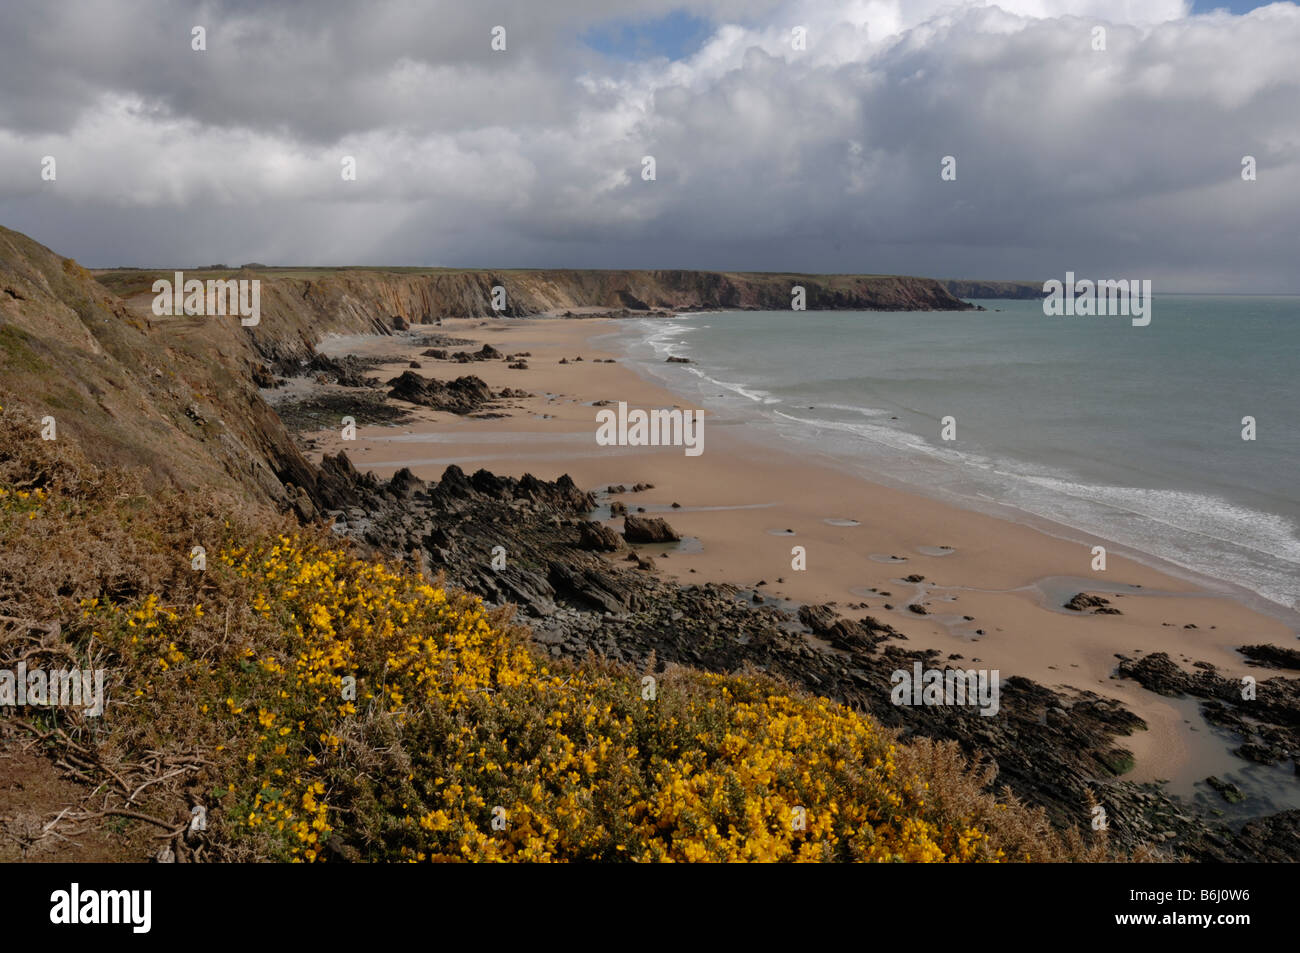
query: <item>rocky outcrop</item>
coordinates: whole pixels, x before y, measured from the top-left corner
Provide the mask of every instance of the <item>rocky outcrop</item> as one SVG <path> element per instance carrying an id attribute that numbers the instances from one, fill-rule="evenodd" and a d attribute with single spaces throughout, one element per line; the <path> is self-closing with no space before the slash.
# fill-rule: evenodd
<path id="1" fill-rule="evenodd" d="M 1103 597 L 1081 592 L 1074 595 L 1063 607 L 1078 612 L 1086 612 L 1091 609 L 1094 614 L 1112 614 L 1117 615 L 1122 614 L 1118 609 L 1110 606 L 1109 601 Z"/>
<path id="2" fill-rule="evenodd" d="M 1170 697 L 1192 696 L 1203 700 L 1202 713 L 1207 720 L 1234 733 L 1242 742 L 1236 753 L 1250 760 L 1262 763 L 1292 760 L 1300 771 L 1300 706 L 1300 679 L 1279 676 L 1259 680 L 1252 685 L 1220 675 L 1214 665 L 1197 662 L 1195 674 L 1183 670 L 1165 653 L 1154 653 L 1140 659 L 1122 658 L 1117 669 L 1119 676 L 1133 679 L 1149 690 Z"/>
<path id="3" fill-rule="evenodd" d="M 802 605 L 797 611 L 797 618 L 816 635 L 824 639 L 837 649 L 847 652 L 867 652 L 874 649 L 887 638 L 902 636 L 890 627 L 869 616 L 857 622 L 843 617 L 831 605 Z"/>
<path id="4" fill-rule="evenodd" d="M 1219 831 L 1208 833 L 1203 839 L 1213 860 L 1258 863 L 1295 863 L 1297 855 L 1296 850 L 1300 842 L 1300 810 L 1291 810 L 1246 823 L 1239 832 L 1229 836 Z"/>
<path id="5" fill-rule="evenodd" d="M 1300 651 L 1267 644 L 1240 646 L 1239 651 L 1249 659 L 1261 665 L 1276 668 L 1282 668 L 1300 670 Z"/>
<path id="6" fill-rule="evenodd" d="M 316 352 L 307 360 L 282 358 L 275 362 L 272 369 L 277 374 L 284 377 L 312 377 L 323 383 L 334 383 L 348 387 L 377 387 L 379 383 L 377 379 L 369 376 L 367 372 L 378 362 L 364 360 L 353 355 L 345 355 L 336 359 Z"/>
<path id="7" fill-rule="evenodd" d="M 464 351 L 458 351 L 449 355 L 445 355 L 446 359 L 453 360 L 460 363 L 465 363 L 492 360 L 502 360 L 506 356 L 489 344 L 485 344 L 477 351 L 470 352 Z"/>
<path id="8" fill-rule="evenodd" d="M 643 518 L 627 514 L 624 518 L 624 538 L 631 543 L 659 543 L 679 541 L 681 537 L 663 518 Z"/>
<path id="9" fill-rule="evenodd" d="M 641 563 L 613 560 L 583 547 L 597 538 L 589 517 L 597 502 L 565 476 L 551 483 L 527 477 L 516 481 L 480 471 L 468 477 L 454 465 L 436 482 L 407 494 L 408 477 L 400 477 L 401 491 L 368 477 L 357 477 L 356 505 L 326 513 L 339 531 L 391 553 L 404 553 L 492 604 L 513 604 L 544 652 L 575 660 L 594 654 L 641 671 L 677 663 L 725 673 L 756 667 L 806 690 L 867 712 L 877 721 L 911 735 L 956 741 L 967 756 L 988 758 L 998 767 L 997 784 L 1009 786 L 1023 800 L 1044 807 L 1057 825 L 1088 828 L 1094 801 L 1106 809 L 1112 842 L 1129 846 L 1160 842 L 1165 848 L 1201 859 L 1230 859 L 1250 850 L 1278 851 L 1263 843 L 1263 831 L 1287 829 L 1286 817 L 1258 822 L 1260 834 L 1245 845 L 1235 832 L 1197 817 L 1152 786 L 1119 779 L 1132 762 L 1121 738 L 1146 726 L 1116 701 L 1086 691 L 1054 690 L 1017 676 L 1001 680 L 999 715 L 985 718 L 972 707 L 893 705 L 894 674 L 919 662 L 926 668 L 971 668 L 980 662 L 894 644 L 902 636 L 873 618 L 842 619 L 833 605 L 800 607 L 796 614 L 768 603 L 754 604 L 752 594 L 727 585 L 682 586 L 639 567 Z M 811 636 L 831 644 L 821 648 Z"/>
<path id="10" fill-rule="evenodd" d="M 590 521 L 584 521 L 579 527 L 579 547 L 585 550 L 594 551 L 612 552 L 621 549 L 622 541 L 616 532 L 602 524 Z"/>
<path id="11" fill-rule="evenodd" d="M 387 382 L 389 388 L 388 396 L 435 409 L 462 415 L 473 413 L 495 397 L 484 381 L 475 376 L 463 376 L 447 382 L 422 377 L 408 370 Z"/>

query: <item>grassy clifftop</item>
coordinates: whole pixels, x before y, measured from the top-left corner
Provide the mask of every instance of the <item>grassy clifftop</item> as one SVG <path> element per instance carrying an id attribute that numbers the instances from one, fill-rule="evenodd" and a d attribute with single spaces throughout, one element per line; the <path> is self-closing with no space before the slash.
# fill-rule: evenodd
<path id="1" fill-rule="evenodd" d="M 499 285 L 506 290 L 505 315 L 519 317 L 576 308 L 684 309 L 749 308 L 789 310 L 793 286 L 805 287 L 807 309 L 892 310 L 967 310 L 971 307 L 949 293 L 941 282 L 927 278 L 887 275 L 826 275 L 658 270 L 526 270 L 258 268 L 239 270 L 239 277 L 258 277 L 274 294 L 264 310 L 314 316 L 365 330 L 373 318 L 387 325 L 394 315 L 414 324 L 451 316 L 490 317 L 499 314 L 491 308 L 492 288 Z M 155 278 L 173 278 L 172 272 L 130 270 L 99 271 L 97 280 L 123 298 L 145 298 Z M 236 272 L 194 271 L 193 277 L 232 277 Z"/>

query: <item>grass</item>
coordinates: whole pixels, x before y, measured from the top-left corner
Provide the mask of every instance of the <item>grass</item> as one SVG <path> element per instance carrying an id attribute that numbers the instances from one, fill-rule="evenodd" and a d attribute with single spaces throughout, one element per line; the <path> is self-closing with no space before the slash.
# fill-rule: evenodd
<path id="1" fill-rule="evenodd" d="M 510 617 L 407 566 L 364 555 L 315 530 L 205 494 L 145 494 L 133 474 L 91 467 L 67 441 L 41 442 L 31 415 L 6 399 L 0 414 L 0 615 L 30 622 L 0 630 L 0 668 L 35 650 L 108 670 L 109 709 L 98 721 L 68 709 L 28 709 L 13 720 L 88 785 L 104 784 L 111 805 L 151 817 L 191 859 L 298 861 L 965 861 L 1107 859 L 1106 841 L 1051 829 L 1043 815 L 991 790 L 991 768 L 966 764 L 953 745 L 900 740 L 864 715 L 750 672 L 723 676 L 673 666 L 652 677 L 592 659 L 573 664 L 549 660 Z M 183 820 L 193 802 L 207 807 L 209 828 L 200 838 L 185 837 Z M 59 621 L 58 638 L 32 636 L 33 624 Z M 190 568 L 195 544 L 208 553 L 204 571 Z"/>
<path id="2" fill-rule="evenodd" d="M 0 360 L 9 372 L 22 371 L 30 373 L 41 373 L 49 370 L 49 366 L 37 355 L 31 344 L 32 339 L 27 333 L 11 324 L 0 324 Z"/>

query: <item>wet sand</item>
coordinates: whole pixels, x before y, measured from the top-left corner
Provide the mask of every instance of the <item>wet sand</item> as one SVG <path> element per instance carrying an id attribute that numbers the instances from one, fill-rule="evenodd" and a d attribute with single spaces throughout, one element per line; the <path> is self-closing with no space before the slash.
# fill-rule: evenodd
<path id="1" fill-rule="evenodd" d="M 689 540 L 666 557 L 656 553 L 658 570 L 687 583 L 728 582 L 799 602 L 835 602 L 848 617 L 873 616 L 906 634 L 909 646 L 961 657 L 961 666 L 999 670 L 1002 676 L 1023 675 L 1052 687 L 1068 686 L 1115 698 L 1146 721 L 1151 729 L 1121 740 L 1138 762 L 1126 778 L 1143 781 L 1198 773 L 1206 739 L 1188 730 L 1186 708 L 1113 675 L 1117 652 L 1128 656 L 1164 651 L 1177 661 L 1208 661 L 1230 677 L 1261 673 L 1234 651 L 1238 645 L 1266 642 L 1294 648 L 1295 634 L 1287 624 L 1190 582 L 1110 552 L 1105 573 L 1091 571 L 1093 538 L 1063 539 L 1022 523 L 961 509 L 914 493 L 866 482 L 829 457 L 771 446 L 736 426 L 705 423 L 704 453 L 688 457 L 681 447 L 601 447 L 595 441 L 598 399 L 644 409 L 695 406 L 625 366 L 619 355 L 589 342 L 616 329 L 609 318 L 524 320 L 446 320 L 440 328 L 418 328 L 416 337 L 438 332 L 476 342 L 450 349 L 473 350 L 485 342 L 505 353 L 529 351 L 528 370 L 509 369 L 503 360 L 458 364 L 420 356 L 411 338 L 333 338 L 319 347 L 324 353 L 401 356 L 373 373 L 386 381 L 419 360 L 419 374 L 444 380 L 471 373 L 493 388 L 523 388 L 535 396 L 505 401 L 507 417 L 481 420 L 415 407 L 412 421 L 393 427 L 359 427 L 356 441 L 342 441 L 338 428 L 315 433 L 319 454 L 345 450 L 358 468 L 387 476 L 404 466 L 432 481 L 449 465 L 551 479 L 567 472 L 584 489 L 651 482 L 653 489 L 616 496 L 632 510 L 663 516 Z M 1084 615 L 1060 607 L 1077 590 L 1104 594 L 1122 615 Z M 791 569 L 794 545 L 806 552 L 806 571 Z M 912 573 L 926 577 L 920 585 L 901 581 Z M 906 609 L 915 601 L 928 609 L 924 616 Z"/>

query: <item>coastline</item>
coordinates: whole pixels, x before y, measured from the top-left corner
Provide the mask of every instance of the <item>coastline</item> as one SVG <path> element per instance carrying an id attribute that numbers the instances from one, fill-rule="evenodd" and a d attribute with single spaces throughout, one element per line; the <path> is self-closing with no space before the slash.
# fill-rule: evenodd
<path id="1" fill-rule="evenodd" d="M 512 399 L 506 418 L 478 419 L 416 407 L 410 421 L 393 426 L 358 426 L 356 442 L 341 440 L 337 429 L 313 433 L 312 459 L 344 449 L 358 468 L 387 476 L 404 466 L 432 480 L 450 463 L 517 477 L 529 472 L 545 480 L 569 473 L 583 490 L 651 482 L 655 488 L 615 498 L 667 519 L 687 543 L 654 555 L 658 571 L 683 583 L 724 582 L 761 590 L 765 599 L 835 604 L 847 616 L 873 615 L 904 633 L 911 648 L 935 648 L 942 655 L 1054 686 L 1071 686 L 1114 698 L 1147 722 L 1149 729 L 1122 740 L 1137 760 L 1126 781 L 1206 775 L 1204 738 L 1189 732 L 1187 708 L 1114 675 L 1115 657 L 1167 652 L 1174 660 L 1210 662 L 1231 679 L 1256 672 L 1234 649 L 1247 643 L 1295 644 L 1290 627 L 1218 593 L 1112 552 L 1105 575 L 1089 572 L 1089 547 L 1028 525 L 957 507 L 908 490 L 867 482 L 828 456 L 769 446 L 737 426 L 706 427 L 705 453 L 688 458 L 679 447 L 596 447 L 593 402 L 604 399 L 644 408 L 695 405 L 632 369 L 610 345 L 616 321 L 556 319 L 444 321 L 439 331 L 507 352 L 530 351 L 527 371 L 493 361 L 464 366 L 421 357 L 414 338 L 332 338 L 321 343 L 322 353 L 403 357 L 374 371 L 382 381 L 398 375 L 415 359 L 422 375 L 444 380 L 472 372 L 494 388 L 523 388 L 536 396 Z M 1075 614 L 1059 605 L 1078 590 L 1104 594 L 1122 615 Z M 791 545 L 807 549 L 808 569 L 800 573 L 790 568 Z M 899 582 L 912 573 L 926 577 L 918 584 Z M 927 608 L 923 616 L 905 608 L 911 602 Z M 1118 586 L 1141 586 L 1141 590 L 1107 592 Z M 858 525 L 834 525 L 826 520 L 856 520 Z"/>

